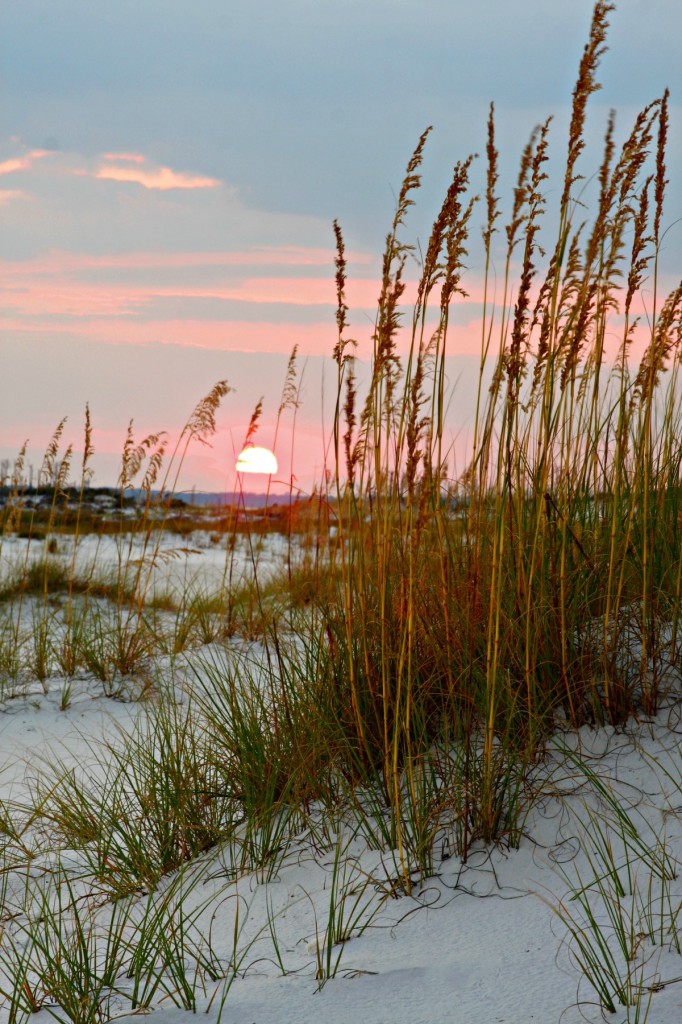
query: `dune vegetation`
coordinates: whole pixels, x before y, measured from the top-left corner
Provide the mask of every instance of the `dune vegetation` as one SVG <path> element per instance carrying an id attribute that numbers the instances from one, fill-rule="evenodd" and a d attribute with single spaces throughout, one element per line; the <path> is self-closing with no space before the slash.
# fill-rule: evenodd
<path id="1" fill-rule="evenodd" d="M 472 156 L 459 161 L 423 252 L 404 240 L 430 129 L 424 131 L 409 161 L 384 250 L 369 387 L 360 391 L 345 294 L 346 266 L 342 229 L 335 223 L 338 340 L 333 352 L 337 379 L 329 477 L 308 501 L 281 513 L 278 558 L 267 560 L 272 535 L 234 515 L 213 528 L 217 570 L 210 584 L 164 572 L 192 547 L 192 526 L 171 533 L 170 510 L 187 447 L 209 439 L 230 384 L 221 380 L 197 406 L 171 452 L 163 433 L 126 441 L 117 489 L 123 503 L 134 485 L 141 493 L 134 518 L 122 516 L 94 543 L 97 519 L 77 511 L 90 482 L 91 433 L 88 415 L 80 467 L 56 430 L 40 472 L 52 504 L 38 515 L 23 500 L 23 451 L 7 484 L 0 548 L 0 709 L 57 686 L 64 709 L 83 680 L 99 680 L 107 695 L 141 702 L 133 732 L 92 752 L 95 767 L 81 773 L 66 762 L 42 767 L 26 797 L 0 806 L 0 983 L 12 1024 L 44 1006 L 56 1019 L 89 1022 L 111 1017 L 112 991 L 132 1013 L 161 999 L 194 1010 L 204 997 L 220 1014 L 250 956 L 237 909 L 229 956 L 217 954 L 199 923 L 208 903 L 198 898 L 201 860 L 219 849 L 226 887 L 248 875 L 267 885 L 297 841 L 334 854 L 327 928 L 317 931 L 313 974 L 320 985 L 338 972 L 346 938 L 363 932 L 390 897 L 416 898 L 446 852 L 464 864 L 483 846 L 519 847 L 534 805 L 547 794 L 548 765 L 560 751 L 608 813 L 586 826 L 605 835 L 590 862 L 598 888 L 575 886 L 589 914 L 589 896 L 621 883 L 611 844 L 617 842 L 661 886 L 660 914 L 648 929 L 637 919 L 650 941 L 677 947 L 679 907 L 667 889 L 676 875 L 674 852 L 646 842 L 625 810 L 562 739 L 587 726 L 621 729 L 634 720 L 651 720 L 679 700 L 682 568 L 682 430 L 679 379 L 682 356 L 682 287 L 662 289 L 669 93 L 645 106 L 618 147 L 613 115 L 607 123 L 594 201 L 584 202 L 586 120 L 613 6 L 598 0 L 575 86 L 562 181 L 548 180 L 550 120 L 536 127 L 523 151 L 509 211 L 502 212 L 493 106 L 487 124 L 485 193 L 471 194 Z M 481 219 L 485 264 L 478 395 L 466 470 L 453 476 L 446 371 L 451 307 L 466 290 L 468 248 Z M 578 948 L 577 963 L 605 1008 L 648 1008 L 625 937 L 623 969 L 565 904 L 557 912 Z M 350 878 L 343 835 L 392 854 L 384 880 Z M 59 864 L 41 886 L 28 885 L 29 872 L 50 851 L 68 851 L 77 867 Z M 295 350 L 284 383 L 277 424 L 298 402 Z M 416 303 L 407 311 L 403 297 L 414 262 L 419 264 Z M 285 974 L 274 909 L 264 925 Z M 255 436 L 262 410 L 257 405 L 246 442 Z M 501 238 L 505 264 L 493 266 Z M 398 355 L 406 331 L 410 339 L 407 356 Z"/>

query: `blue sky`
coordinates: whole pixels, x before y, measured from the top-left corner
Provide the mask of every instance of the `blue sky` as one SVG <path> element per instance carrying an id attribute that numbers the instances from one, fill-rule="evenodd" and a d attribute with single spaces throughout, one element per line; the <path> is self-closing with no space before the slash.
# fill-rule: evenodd
<path id="1" fill-rule="evenodd" d="M 214 449 L 192 462 L 190 485 L 219 488 L 258 397 L 266 394 L 262 444 L 273 427 L 286 357 L 295 342 L 308 362 L 297 429 L 297 478 L 306 486 L 322 464 L 324 359 L 334 340 L 332 219 L 340 218 L 349 252 L 350 294 L 356 333 L 368 339 L 380 252 L 407 159 L 423 127 L 434 124 L 423 169 L 423 189 L 406 235 L 424 240 L 456 160 L 484 150 L 487 104 L 495 100 L 504 198 L 509 196 L 519 154 L 534 124 L 554 113 L 552 166 L 560 167 L 576 69 L 589 28 L 592 0 L 480 0 L 277 0 L 149 0 L 85 3 L 80 0 L 4 0 L 0 19 L 0 353 L 12 383 L 0 411 L 0 458 L 12 456 L 27 435 L 37 455 L 64 414 L 77 447 L 84 403 L 91 402 L 102 482 L 112 482 L 127 422 L 133 416 L 141 432 L 162 427 L 174 431 L 217 377 L 227 377 L 237 390 L 225 402 Z M 586 154 L 583 171 L 593 173 L 609 107 L 614 107 L 623 133 L 643 104 L 672 89 L 669 170 L 682 166 L 680 135 L 682 4 L 677 0 L 622 0 L 610 18 L 609 49 L 601 64 L 602 91 L 592 100 L 589 125 L 594 148 Z M 477 319 L 473 302 L 455 315 L 462 337 L 454 336 L 452 378 L 470 373 L 471 344 L 466 327 Z M 663 262 L 673 280 L 682 263 L 682 227 L 672 226 Z M 682 216 L 682 188 L 673 171 L 666 211 L 668 225 Z M 472 293 L 482 270 L 471 246 Z"/>

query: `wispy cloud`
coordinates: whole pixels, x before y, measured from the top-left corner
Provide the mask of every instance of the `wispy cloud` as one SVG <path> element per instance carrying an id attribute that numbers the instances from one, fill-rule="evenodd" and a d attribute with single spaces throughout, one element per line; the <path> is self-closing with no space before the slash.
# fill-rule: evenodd
<path id="1" fill-rule="evenodd" d="M 24 220 L 15 215 L 0 226 L 0 255 L 25 261 L 30 257 L 46 256 L 48 244 L 79 259 L 79 253 L 114 260 L 124 253 L 120 267 L 142 266 L 147 277 L 154 266 L 192 267 L 229 265 L 280 266 L 327 265 L 333 278 L 332 227 L 320 218 L 260 209 L 249 204 L 232 183 L 220 181 L 199 164 L 156 164 L 146 153 L 105 148 L 95 157 L 67 150 L 33 151 L 16 139 L 0 141 L 0 166 L 5 169 L 0 185 L 8 189 L 21 189 L 33 200 Z M 6 202 L 2 214 L 18 209 L 19 204 Z M 168 206 L 170 197 L 174 208 L 171 223 Z M 46 159 L 37 159 L 38 152 L 43 152 Z"/>
<path id="2" fill-rule="evenodd" d="M 221 183 L 218 179 L 205 176 L 176 171 L 168 167 L 154 165 L 138 154 L 110 154 L 103 154 L 103 162 L 93 176 L 99 179 L 138 184 L 148 189 L 163 191 L 177 189 L 202 189 L 218 187 Z"/>
<path id="3" fill-rule="evenodd" d="M 40 273 L 34 265 L 9 264 L 0 282 L 0 296 L 5 310 L 24 315 L 32 320 L 41 315 L 87 316 L 118 315 L 126 317 L 153 304 L 183 301 L 189 316 L 208 301 L 223 303 L 226 322 L 233 318 L 236 304 L 259 309 L 274 305 L 296 307 L 328 307 L 330 323 L 336 300 L 334 281 L 332 277 L 299 277 L 287 275 L 249 278 L 203 284 L 179 281 L 95 281 L 62 269 Z M 374 311 L 381 281 L 371 278 L 349 278 L 347 282 L 347 300 L 352 311 Z M 417 295 L 417 281 L 408 281 L 404 299 L 409 306 Z"/>
<path id="4" fill-rule="evenodd" d="M 222 184 L 220 180 L 204 175 L 180 171 L 167 166 L 157 165 L 142 154 L 131 152 L 107 152 L 100 155 L 94 170 L 91 163 L 78 158 L 74 161 L 75 154 L 61 154 L 62 171 L 75 176 L 134 183 L 151 190 L 194 189 L 216 188 Z M 32 170 L 35 162 L 55 153 L 49 150 L 34 149 L 24 151 L 0 161 L 0 175 L 16 174 Z"/>
<path id="5" fill-rule="evenodd" d="M 0 206 L 5 205 L 14 200 L 19 199 L 26 198 L 26 193 L 21 190 L 16 189 L 6 190 L 0 189 Z"/>
<path id="6" fill-rule="evenodd" d="M 102 158 L 109 161 L 128 162 L 136 164 L 144 164 L 145 160 L 144 156 L 138 153 L 102 153 Z"/>
<path id="7" fill-rule="evenodd" d="M 31 168 L 35 161 L 43 158 L 48 155 L 49 151 L 45 150 L 35 149 L 16 157 L 12 157 L 0 162 L 0 175 L 6 175 L 15 173 L 25 171 Z"/>
<path id="8" fill-rule="evenodd" d="M 91 270 L 121 269 L 157 271 L 229 267 L 268 266 L 310 267 L 315 266 L 327 268 L 332 277 L 335 251 L 331 249 L 289 245 L 277 246 L 272 245 L 229 251 L 134 251 L 119 253 L 93 254 L 52 249 L 44 255 L 28 261 L 16 262 L 0 260 L 3 277 L 58 274 L 87 272 Z M 351 252 L 346 254 L 350 265 L 370 265 L 377 261 L 370 253 Z"/>
<path id="9" fill-rule="evenodd" d="M 21 158 L 13 158 L 0 162 L 0 175 L 12 174 L 30 168 L 30 162 L 28 158 L 23 157 Z"/>
<path id="10" fill-rule="evenodd" d="M 330 253 L 322 260 L 315 249 L 311 253 L 270 250 L 266 253 L 176 253 L 149 254 L 149 261 L 140 253 L 98 257 L 87 254 L 52 252 L 32 260 L 0 261 L 0 293 L 3 309 L 29 317 L 33 321 L 40 315 L 127 315 L 159 301 L 184 300 L 190 316 L 193 304 L 209 301 L 225 303 L 225 320 L 232 319 L 235 304 L 257 307 L 276 305 L 298 307 L 335 306 L 336 298 Z M 354 309 L 373 309 L 381 282 L 373 277 L 350 277 L 347 282 L 348 301 Z M 240 273 L 249 262 L 269 265 L 269 276 L 249 277 Z M 307 268 L 312 264 L 329 267 L 329 272 L 319 276 L 297 275 L 297 268 Z M 414 281 L 408 288 L 408 292 L 417 291 Z"/>
<path id="11" fill-rule="evenodd" d="M 123 325 L 119 317 L 86 318 L 68 317 L 33 321 L 9 315 L 0 320 L 0 328 L 4 334 L 26 343 L 44 339 L 51 344 L 67 346 L 79 338 L 93 346 L 112 346 L 120 352 L 120 357 L 127 364 L 136 358 L 128 352 L 154 347 L 184 351 L 201 350 L 226 353 L 260 353 L 264 358 L 264 373 L 269 357 L 274 354 L 288 356 L 295 342 L 306 356 L 327 356 L 332 352 L 336 339 L 336 324 L 326 320 L 308 324 L 284 324 L 279 322 L 195 319 L 191 318 L 138 321 L 132 319 Z"/>

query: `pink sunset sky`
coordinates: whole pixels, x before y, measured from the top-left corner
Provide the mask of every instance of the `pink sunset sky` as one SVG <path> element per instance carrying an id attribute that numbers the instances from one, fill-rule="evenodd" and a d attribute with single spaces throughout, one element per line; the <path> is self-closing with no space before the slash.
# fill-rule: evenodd
<path id="1" fill-rule="evenodd" d="M 3 383 L 0 411 L 0 460 L 13 460 L 26 438 L 35 468 L 56 424 L 67 415 L 65 442 L 81 447 L 85 402 L 90 406 L 94 430 L 96 483 L 115 484 L 128 421 L 133 418 L 136 437 L 163 428 L 175 437 L 197 401 L 221 378 L 234 388 L 221 407 L 212 447 L 193 451 L 181 485 L 212 491 L 233 488 L 235 459 L 257 400 L 265 396 L 258 444 L 271 445 L 287 359 L 297 344 L 302 403 L 295 421 L 287 412 L 277 435 L 281 480 L 307 489 L 323 474 L 334 400 L 335 289 L 332 220 L 338 216 L 346 239 L 351 328 L 361 360 L 369 359 L 383 243 L 407 159 L 425 125 L 435 123 L 423 170 L 423 189 L 403 237 L 424 245 L 455 160 L 484 150 L 488 101 L 495 100 L 506 217 L 519 153 L 534 124 L 554 112 L 552 164 L 561 165 L 573 79 L 590 23 L 592 0 L 563 4 L 524 0 L 512 7 L 502 0 L 425 0 L 417 5 L 394 0 L 308 4 L 292 0 L 285 19 L 281 4 L 207 1 L 194 6 L 175 0 L 95 5 L 66 0 L 58 12 L 45 0 L 6 0 L 0 20 L 0 346 Z M 682 7 L 677 0 L 624 0 L 611 16 L 610 48 L 602 63 L 603 92 L 590 110 L 593 146 L 584 159 L 588 175 L 594 171 L 608 107 L 616 107 L 623 134 L 639 108 L 671 86 L 670 178 L 663 284 L 676 284 L 682 262 L 682 196 L 679 185 L 681 80 L 675 41 L 682 33 Z M 471 417 L 482 309 L 481 210 L 474 214 L 465 299 L 455 300 L 450 337 L 451 435 L 461 447 Z M 479 160 L 471 190 L 481 191 L 484 160 Z M 406 323 L 417 276 L 415 266 L 406 295 Z"/>

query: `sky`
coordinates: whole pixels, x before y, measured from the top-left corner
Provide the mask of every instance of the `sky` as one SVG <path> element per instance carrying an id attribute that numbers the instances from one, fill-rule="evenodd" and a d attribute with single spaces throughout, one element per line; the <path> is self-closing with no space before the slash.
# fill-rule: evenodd
<path id="1" fill-rule="evenodd" d="M 174 440 L 195 405 L 217 380 L 227 379 L 233 389 L 221 406 L 211 447 L 194 446 L 183 469 L 181 487 L 209 490 L 233 489 L 235 460 L 257 401 L 264 397 L 258 444 L 277 445 L 281 482 L 307 489 L 324 474 L 334 396 L 335 289 L 333 219 L 339 218 L 347 248 L 351 329 L 361 358 L 369 359 L 382 249 L 406 164 L 422 130 L 433 124 L 422 171 L 423 185 L 405 230 L 405 241 L 425 243 L 456 162 L 472 152 L 484 154 L 488 103 L 495 102 L 504 209 L 507 214 L 519 155 L 534 125 L 553 113 L 550 169 L 562 165 L 573 84 L 590 23 L 593 0 L 418 0 L 122 0 L 84 4 L 81 0 L 2 0 L 0 17 L 0 460 L 13 460 L 26 438 L 36 471 L 56 424 L 66 415 L 64 443 L 82 448 L 84 408 L 89 403 L 93 424 L 95 483 L 115 484 L 129 420 L 137 438 L 164 428 Z M 583 174 L 594 174 L 609 108 L 615 108 L 621 137 L 642 105 L 672 90 L 664 278 L 676 284 L 682 261 L 682 187 L 674 169 L 682 166 L 682 75 L 679 64 L 682 12 L 681 0 L 620 0 L 610 19 L 609 46 L 599 71 L 603 89 L 591 100 Z M 466 285 L 471 295 L 453 309 L 449 367 L 453 438 L 466 436 L 475 378 L 482 272 L 480 247 L 472 243 Z M 276 419 L 288 356 L 297 344 L 301 407 Z M 480 188 L 485 161 L 477 161 L 472 188 Z M 266 488 L 267 480 L 254 477 L 248 489 Z M 482 210 L 473 219 L 477 238 Z"/>

